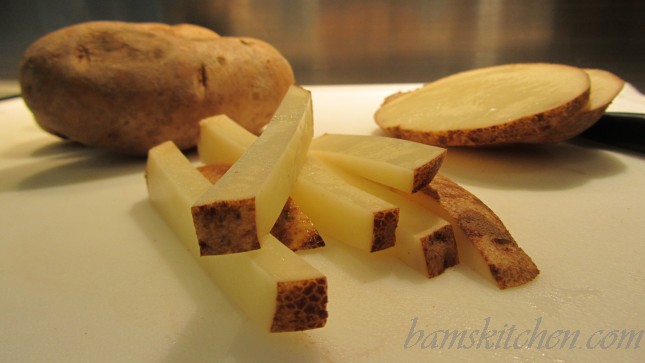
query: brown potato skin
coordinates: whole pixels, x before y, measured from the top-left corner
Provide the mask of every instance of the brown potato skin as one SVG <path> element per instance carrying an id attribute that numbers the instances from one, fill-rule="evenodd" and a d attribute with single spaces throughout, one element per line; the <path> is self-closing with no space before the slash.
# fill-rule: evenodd
<path id="1" fill-rule="evenodd" d="M 260 40 L 249 38 L 222 37 L 206 28 L 185 24 L 172 26 L 163 24 L 102 21 L 78 24 L 49 33 L 35 42 L 25 51 L 20 67 L 20 82 L 24 101 L 32 112 L 37 123 L 45 130 L 59 136 L 91 146 L 128 154 L 145 155 L 150 147 L 167 140 L 173 140 L 181 150 L 195 147 L 199 134 L 199 121 L 208 116 L 226 114 L 247 129 L 256 134 L 269 122 L 287 90 L 295 81 L 291 65 L 274 47 Z"/>
<path id="2" fill-rule="evenodd" d="M 535 279 L 539 273 L 539 269 L 530 257 L 520 247 L 497 215 L 480 199 L 447 177 L 439 174 L 420 192 L 428 195 L 440 205 L 454 222 L 465 234 L 479 252 L 487 265 L 498 287 L 502 289 L 523 285 Z"/>
<path id="3" fill-rule="evenodd" d="M 293 251 L 297 251 L 317 248 L 325 246 L 324 241 L 311 221 L 290 197 L 289 198 L 270 233 L 286 246 Z M 229 169 L 231 165 L 219 164 L 207 164 L 197 168 L 212 184 L 216 183 Z"/>

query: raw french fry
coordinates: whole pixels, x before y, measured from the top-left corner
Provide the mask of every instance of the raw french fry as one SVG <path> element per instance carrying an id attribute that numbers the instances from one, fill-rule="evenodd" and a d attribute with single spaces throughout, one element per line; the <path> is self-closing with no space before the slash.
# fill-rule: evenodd
<path id="1" fill-rule="evenodd" d="M 398 258 L 413 268 L 419 271 L 428 277 L 434 277 L 444 272 L 446 268 L 453 266 L 459 263 L 457 247 L 452 227 L 449 222 L 429 210 L 407 198 L 403 195 L 408 193 L 397 191 L 385 186 L 341 170 L 334 168 L 347 183 L 389 202 L 397 206 L 400 212 L 399 223 L 396 234 L 396 243 L 393 250 Z"/>
<path id="2" fill-rule="evenodd" d="M 221 289 L 244 313 L 267 331 L 276 332 L 304 330 L 325 326 L 327 316 L 327 278 L 270 235 L 264 235 L 261 249 L 248 252 L 228 255 L 200 257 L 194 225 L 192 220 L 191 207 L 196 199 L 211 187 L 211 183 L 197 170 L 172 142 L 166 142 L 150 149 L 146 169 L 146 179 L 149 197 L 152 204 L 186 247 Z"/>
<path id="3" fill-rule="evenodd" d="M 210 164 L 227 164 L 231 165 L 236 162 L 247 149 L 257 140 L 257 136 L 250 132 L 228 117 L 227 115 L 221 114 L 204 119 L 200 123 L 200 136 L 197 145 L 200 161 L 207 165 Z"/>
<path id="4" fill-rule="evenodd" d="M 325 240 L 329 238 L 355 247 L 362 250 L 373 252 L 393 246 L 395 242 L 395 232 L 398 220 L 398 208 L 360 189 L 350 186 L 319 162 L 315 163 L 308 160 L 303 166 L 292 192 L 292 198 L 312 221 Z M 212 117 L 201 122 L 201 139 L 198 145 L 200 158 L 204 163 L 225 161 L 219 155 L 241 156 L 252 142 L 253 135 L 242 129 L 233 121 L 226 117 Z"/>
<path id="5" fill-rule="evenodd" d="M 310 147 L 310 152 L 318 157 L 346 170 L 352 173 L 405 192 L 415 192 L 428 184 L 440 168 L 446 153 L 445 149 L 429 145 L 396 138 L 368 135 L 325 134 L 314 139 Z"/>
<path id="6" fill-rule="evenodd" d="M 262 134 L 232 166 L 224 176 L 196 201 L 192 208 L 192 213 L 202 255 L 212 255 L 242 252 L 260 248 L 262 235 L 269 234 L 286 202 L 307 154 L 308 149 L 313 133 L 312 101 L 310 92 L 293 85 L 287 93 L 272 120 Z"/>
<path id="7" fill-rule="evenodd" d="M 518 245 L 497 215 L 478 198 L 448 178 L 438 174 L 428 186 L 418 193 L 407 195 L 415 201 L 431 209 L 451 222 L 455 230 L 461 261 L 470 266 L 479 273 L 495 282 L 499 288 L 503 289 L 520 285 L 530 282 L 539 274 L 539 270 L 533 261 Z"/>
<path id="8" fill-rule="evenodd" d="M 341 178 L 319 161 L 309 157 L 292 192 L 292 198 L 311 219 L 324 238 L 329 238 L 352 246 L 364 251 L 375 252 L 394 246 L 396 241 L 396 230 L 399 218 L 399 208 L 395 205 L 353 186 L 348 184 Z"/>
<path id="9" fill-rule="evenodd" d="M 271 231 L 271 234 L 293 251 L 323 247 L 325 243 L 312 222 L 293 201 L 289 198 Z M 198 170 L 213 184 L 223 176 L 226 171 L 230 168 L 230 165 L 218 164 L 209 164 L 198 167 Z"/>

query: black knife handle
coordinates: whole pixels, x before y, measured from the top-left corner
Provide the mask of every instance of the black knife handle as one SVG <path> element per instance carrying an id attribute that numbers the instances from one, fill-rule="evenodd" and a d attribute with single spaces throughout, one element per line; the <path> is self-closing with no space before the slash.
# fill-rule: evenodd
<path id="1" fill-rule="evenodd" d="M 614 145 L 622 148 L 645 153 L 645 114 L 631 113 L 619 113 L 609 112 L 604 114 L 602 118 L 591 127 L 582 133 L 580 136 L 597 142 Z"/>

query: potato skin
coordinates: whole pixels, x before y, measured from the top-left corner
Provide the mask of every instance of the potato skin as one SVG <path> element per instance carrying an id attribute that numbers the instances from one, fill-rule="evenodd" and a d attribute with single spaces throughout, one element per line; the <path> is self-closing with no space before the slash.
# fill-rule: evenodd
<path id="1" fill-rule="evenodd" d="M 226 114 L 251 132 L 258 133 L 270 120 L 287 90 L 295 82 L 291 65 L 276 49 L 263 41 L 251 38 L 222 37 L 206 28 L 185 24 L 172 26 L 154 23 L 131 23 L 103 21 L 78 24 L 49 33 L 35 42 L 25 51 L 20 68 L 20 81 L 23 99 L 39 125 L 50 133 L 91 146 L 128 154 L 145 155 L 150 147 L 167 140 L 173 140 L 181 150 L 195 147 L 199 134 L 199 121 L 208 116 Z"/>

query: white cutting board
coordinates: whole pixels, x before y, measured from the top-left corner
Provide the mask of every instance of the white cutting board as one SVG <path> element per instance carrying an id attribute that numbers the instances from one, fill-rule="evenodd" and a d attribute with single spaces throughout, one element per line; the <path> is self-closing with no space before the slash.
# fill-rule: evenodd
<path id="1" fill-rule="evenodd" d="M 324 249 L 302 254 L 309 262 L 329 276 L 329 320 L 326 328 L 296 333 L 268 334 L 259 330 L 233 307 L 199 268 L 147 201 L 143 172 L 145 160 L 122 157 L 61 141 L 38 129 L 20 98 L 0 102 L 0 362 L 238 362 L 289 361 L 315 362 L 518 361 L 638 361 L 645 358 L 645 191 L 645 157 L 580 141 L 549 146 L 483 150 L 450 150 L 442 171 L 485 201 L 500 217 L 521 246 L 534 260 L 542 272 L 536 280 L 524 286 L 502 291 L 464 266 L 458 266 L 429 281 L 396 260 L 357 253 L 331 243 Z M 316 134 L 325 132 L 379 134 L 371 116 L 386 95 L 417 85 L 308 86 L 313 91 Z M 444 330 L 464 334 L 464 341 L 442 342 Z"/>

